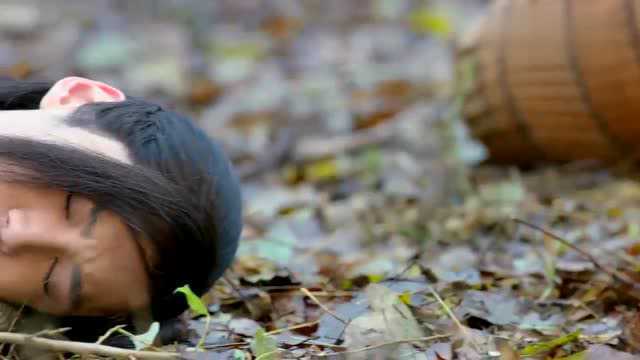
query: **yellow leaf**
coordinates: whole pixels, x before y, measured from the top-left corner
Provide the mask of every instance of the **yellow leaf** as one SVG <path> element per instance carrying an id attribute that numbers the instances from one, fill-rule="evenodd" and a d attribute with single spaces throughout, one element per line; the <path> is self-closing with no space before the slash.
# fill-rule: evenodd
<path id="1" fill-rule="evenodd" d="M 328 158 L 309 163 L 304 165 L 304 176 L 307 181 L 315 182 L 318 181 L 325 181 L 333 179 L 340 177 L 344 167 L 340 159 L 332 158 Z"/>
<path id="2" fill-rule="evenodd" d="M 408 291 L 404 291 L 399 297 L 402 302 L 407 305 L 411 305 L 411 293 Z"/>
<path id="3" fill-rule="evenodd" d="M 524 348 L 519 352 L 521 356 L 529 357 L 538 355 L 552 350 L 557 347 L 576 341 L 580 335 L 580 331 L 577 331 L 546 342 L 541 342 L 529 345 Z"/>
<path id="4" fill-rule="evenodd" d="M 420 9 L 410 14 L 409 18 L 409 22 L 412 30 L 418 33 L 430 33 L 442 37 L 446 37 L 452 33 L 453 28 L 450 19 L 445 15 L 429 9 Z"/>
<path id="5" fill-rule="evenodd" d="M 353 283 L 350 279 L 346 279 L 341 282 L 340 286 L 342 290 L 349 290 L 353 287 Z"/>
<path id="6" fill-rule="evenodd" d="M 624 210 L 620 208 L 616 207 L 611 208 L 607 209 L 607 216 L 611 218 L 619 218 L 623 216 L 624 214 Z"/>

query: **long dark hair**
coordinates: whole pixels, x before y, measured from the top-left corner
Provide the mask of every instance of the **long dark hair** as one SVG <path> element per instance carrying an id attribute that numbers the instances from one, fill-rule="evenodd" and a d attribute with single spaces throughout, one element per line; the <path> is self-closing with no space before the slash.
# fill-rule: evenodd
<path id="1" fill-rule="evenodd" d="M 131 226 L 153 242 L 158 260 L 151 272 L 151 313 L 154 320 L 171 321 L 188 307 L 182 296 L 174 295 L 175 289 L 186 284 L 198 295 L 204 294 L 229 266 L 235 254 L 241 229 L 241 200 L 239 182 L 220 146 L 211 139 L 188 118 L 138 98 L 128 97 L 125 101 L 86 104 L 77 109 L 66 121 L 70 126 L 77 126 L 104 134 L 120 141 L 126 146 L 135 164 L 130 165 L 70 146 L 9 137 L 0 137 L 0 161 L 16 166 L 6 166 L 0 169 L 0 181 L 15 181 L 52 187 L 83 195 L 95 201 L 97 206 L 114 211 Z M 38 109 L 40 101 L 53 84 L 46 82 L 22 81 L 0 79 L 0 110 Z M 95 324 L 96 319 L 71 318 L 77 323 L 88 322 Z M 79 337 L 88 339 L 100 333 L 88 334 L 85 327 Z"/>

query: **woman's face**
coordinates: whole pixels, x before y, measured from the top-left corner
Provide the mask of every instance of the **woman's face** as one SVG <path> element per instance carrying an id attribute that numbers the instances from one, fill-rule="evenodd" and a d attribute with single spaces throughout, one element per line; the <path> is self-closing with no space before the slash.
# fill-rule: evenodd
<path id="1" fill-rule="evenodd" d="M 124 313 L 145 307 L 149 302 L 149 279 L 145 264 L 150 262 L 150 248 L 144 239 L 136 239 L 136 235 L 119 216 L 109 210 L 97 208 L 89 199 L 56 189 L 4 182 L 0 179 L 0 300 L 30 306 L 40 311 L 57 315 L 106 315 Z M 119 142 L 90 131 L 66 126 L 62 120 L 74 110 L 74 106 L 61 107 L 47 107 L 37 110 L 13 111 L 0 111 L 0 135 L 17 136 L 72 145 L 126 162 L 131 163 L 126 148 Z"/>

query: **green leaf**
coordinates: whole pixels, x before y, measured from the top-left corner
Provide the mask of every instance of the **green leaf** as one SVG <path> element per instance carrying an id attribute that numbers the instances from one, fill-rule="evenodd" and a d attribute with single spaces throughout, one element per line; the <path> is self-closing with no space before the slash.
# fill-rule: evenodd
<path id="1" fill-rule="evenodd" d="M 277 341 L 265 333 L 264 329 L 260 328 L 256 331 L 256 334 L 250 345 L 255 357 L 264 360 L 275 360 L 277 357 Z"/>
<path id="2" fill-rule="evenodd" d="M 206 306 L 202 301 L 197 295 L 193 293 L 188 284 L 184 286 L 176 289 L 173 293 L 183 293 L 185 296 L 187 301 L 190 308 L 195 314 L 205 316 L 210 316 Z"/>
<path id="3" fill-rule="evenodd" d="M 152 345 L 155 339 L 159 332 L 160 327 L 158 322 L 153 322 L 149 328 L 147 332 L 137 335 L 132 334 L 121 329 L 119 329 L 120 332 L 125 334 L 133 343 L 136 350 L 141 350 L 146 348 Z"/>
<path id="4" fill-rule="evenodd" d="M 580 335 L 580 331 L 577 331 L 566 335 L 546 342 L 542 342 L 529 345 L 524 348 L 520 351 L 520 355 L 525 357 L 529 357 L 538 355 L 552 350 L 557 347 L 565 345 L 578 339 Z"/>

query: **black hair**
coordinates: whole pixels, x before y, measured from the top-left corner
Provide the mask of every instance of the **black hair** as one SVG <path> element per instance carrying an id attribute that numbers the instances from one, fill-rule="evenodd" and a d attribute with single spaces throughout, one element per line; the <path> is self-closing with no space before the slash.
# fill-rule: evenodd
<path id="1" fill-rule="evenodd" d="M 203 295 L 230 265 L 237 249 L 242 223 L 240 185 L 222 148 L 186 117 L 140 98 L 128 97 L 126 101 L 90 103 L 81 106 L 66 119 L 67 125 L 80 127 L 112 137 L 125 145 L 134 164 L 128 164 L 68 145 L 36 141 L 22 138 L 0 137 L 0 161 L 14 166 L 4 166 L 0 171 L 0 181 L 16 181 L 47 186 L 83 195 L 95 201 L 97 206 L 114 211 L 139 233 L 151 240 L 158 260 L 151 272 L 151 315 L 155 321 L 170 322 L 187 309 L 187 303 L 181 295 L 174 294 L 175 288 L 188 284 L 197 295 Z M 41 100 L 51 87 L 52 83 L 0 79 L 0 110 L 17 110 L 38 109 Z M 71 323 L 96 323 L 99 319 L 70 318 Z M 76 335 L 89 340 L 103 329 L 91 334 L 86 333 L 86 327 L 82 326 L 84 332 Z"/>

